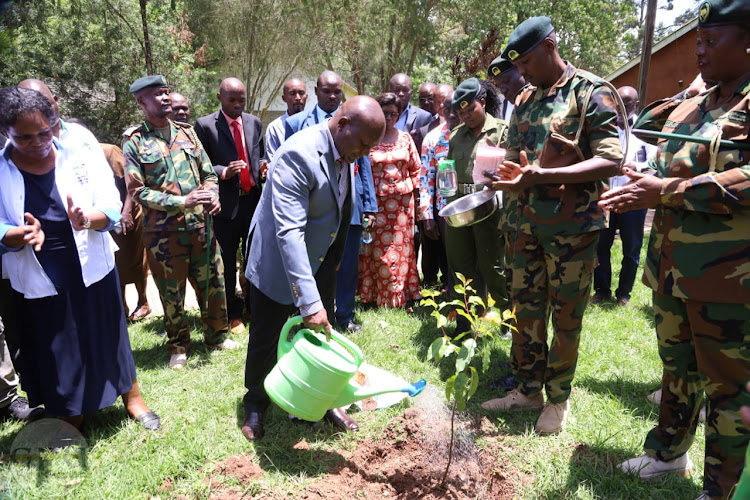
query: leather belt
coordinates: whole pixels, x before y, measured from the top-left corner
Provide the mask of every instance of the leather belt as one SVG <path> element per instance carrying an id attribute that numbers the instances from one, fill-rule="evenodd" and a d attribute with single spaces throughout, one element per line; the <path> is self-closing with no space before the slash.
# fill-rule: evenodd
<path id="1" fill-rule="evenodd" d="M 459 183 L 457 185 L 457 193 L 462 195 L 466 195 L 475 193 L 477 190 L 477 188 L 475 184 L 471 184 Z"/>

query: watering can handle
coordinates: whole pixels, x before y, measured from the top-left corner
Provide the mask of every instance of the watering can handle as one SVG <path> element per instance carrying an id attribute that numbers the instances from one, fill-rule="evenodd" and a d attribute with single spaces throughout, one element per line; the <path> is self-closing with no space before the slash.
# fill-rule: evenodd
<path id="1" fill-rule="evenodd" d="M 278 344 L 277 355 L 277 359 L 279 359 L 291 350 L 294 344 L 299 337 L 296 334 L 292 340 L 288 340 L 289 332 L 296 325 L 303 323 L 303 317 L 298 315 L 291 318 L 283 325 Z M 359 367 L 363 360 L 363 355 L 359 347 L 344 336 L 333 330 L 331 332 L 331 338 L 346 349 L 353 355 L 356 366 Z"/>
<path id="2" fill-rule="evenodd" d="M 295 326 L 303 322 L 303 317 L 298 315 L 288 319 L 282 328 L 278 343 L 277 354 L 277 359 L 280 359 L 284 355 L 290 351 L 295 342 L 296 336 L 291 340 L 288 339 L 290 330 Z"/>

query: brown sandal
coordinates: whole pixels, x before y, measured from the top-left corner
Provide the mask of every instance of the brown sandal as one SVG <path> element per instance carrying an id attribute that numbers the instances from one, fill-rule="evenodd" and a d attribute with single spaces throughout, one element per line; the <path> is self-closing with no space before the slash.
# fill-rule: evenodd
<path id="1" fill-rule="evenodd" d="M 128 317 L 128 321 L 135 322 L 139 321 L 146 317 L 147 315 L 151 313 L 151 309 L 148 305 L 144 304 L 139 307 Z"/>

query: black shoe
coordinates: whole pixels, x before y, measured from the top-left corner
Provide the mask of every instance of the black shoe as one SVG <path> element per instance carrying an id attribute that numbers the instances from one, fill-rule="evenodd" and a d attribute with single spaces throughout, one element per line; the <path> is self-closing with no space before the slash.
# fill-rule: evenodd
<path id="1" fill-rule="evenodd" d="M 355 333 L 361 331 L 363 327 L 359 324 L 358 324 L 353 321 L 351 321 L 346 324 L 345 329 L 348 332 Z"/>
<path id="2" fill-rule="evenodd" d="M 44 415 L 45 411 L 42 406 L 30 407 L 26 399 L 22 397 L 17 397 L 7 407 L 0 409 L 0 416 L 4 419 L 12 419 L 20 421 L 30 421 L 35 420 Z"/>

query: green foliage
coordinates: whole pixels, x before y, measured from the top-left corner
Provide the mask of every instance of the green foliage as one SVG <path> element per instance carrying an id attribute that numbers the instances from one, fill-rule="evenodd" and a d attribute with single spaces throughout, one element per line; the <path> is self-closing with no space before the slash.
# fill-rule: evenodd
<path id="1" fill-rule="evenodd" d="M 438 291 L 427 289 L 422 291 L 423 298 L 419 304 L 432 309 L 430 315 L 436 319 L 437 325 L 443 335 L 436 339 L 428 349 L 428 358 L 438 363 L 443 359 L 455 354 L 455 374 L 446 381 L 446 399 L 454 401 L 457 411 L 463 411 L 466 407 L 467 403 L 477 390 L 478 384 L 478 371 L 471 365 L 477 356 L 481 354 L 482 372 L 489 368 L 489 349 L 480 345 L 480 341 L 485 344 L 494 338 L 494 334 L 503 326 L 511 327 L 510 322 L 515 316 L 510 310 L 500 311 L 494 307 L 495 303 L 490 294 L 485 302 L 471 285 L 472 281 L 458 272 L 456 275 L 459 282 L 454 285 L 454 292 L 462 298 L 438 303 L 434 299 L 440 295 Z M 452 338 L 446 334 L 445 327 L 448 322 L 448 316 L 442 311 L 454 310 L 456 314 L 465 318 L 471 326 L 470 330 Z"/>

